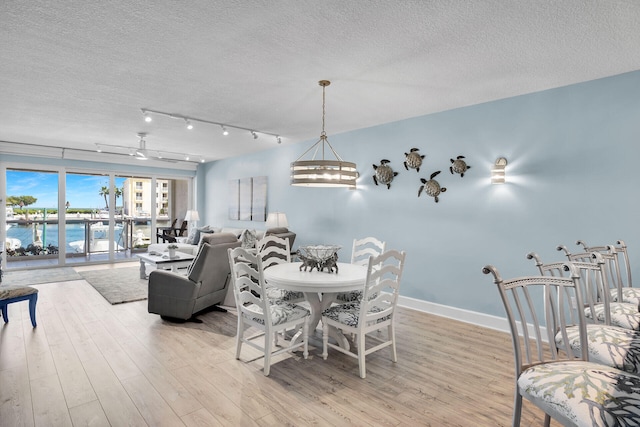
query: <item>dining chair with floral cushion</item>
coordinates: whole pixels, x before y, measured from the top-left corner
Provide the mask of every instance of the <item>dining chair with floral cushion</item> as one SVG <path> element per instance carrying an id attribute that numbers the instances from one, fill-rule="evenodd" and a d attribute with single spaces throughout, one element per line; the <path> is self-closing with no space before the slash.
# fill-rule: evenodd
<path id="1" fill-rule="evenodd" d="M 327 360 L 329 348 L 337 350 L 358 360 L 360 378 L 366 378 L 366 367 L 365 360 L 366 356 L 374 352 L 387 347 L 391 347 L 391 358 L 393 362 L 397 362 L 397 356 L 395 334 L 395 314 L 406 253 L 395 250 L 389 250 L 378 256 L 369 257 L 367 271 L 362 298 L 357 301 L 332 306 L 323 311 L 322 315 L 323 333 L 323 358 Z M 329 341 L 329 327 L 334 327 L 355 337 L 355 351 L 351 351 Z M 386 327 L 386 337 L 381 333 L 377 332 Z M 367 342 L 369 347 L 364 347 Z"/>
<path id="2" fill-rule="evenodd" d="M 308 358 L 308 328 L 310 312 L 304 307 L 279 300 L 272 300 L 266 296 L 267 287 L 264 278 L 264 269 L 261 258 L 253 251 L 243 248 L 228 249 L 228 255 L 231 271 L 231 275 L 236 303 L 238 321 L 236 343 L 236 359 L 240 359 L 242 345 L 247 344 L 263 352 L 264 362 L 263 374 L 267 377 L 270 373 L 271 357 L 302 347 L 304 359 Z M 278 332 L 302 328 L 302 341 L 293 344 L 289 341 L 287 346 L 276 346 L 273 340 Z M 246 336 L 248 328 L 259 329 L 259 333 Z"/>
<path id="3" fill-rule="evenodd" d="M 361 239 L 354 239 L 352 248 L 351 263 L 352 264 L 367 266 L 369 258 L 372 256 L 377 256 L 381 254 L 385 251 L 386 243 L 374 237 L 366 237 Z M 362 296 L 362 291 L 357 290 L 355 291 L 338 293 L 335 298 L 337 303 L 358 301 Z"/>
<path id="4" fill-rule="evenodd" d="M 640 373 L 640 332 L 611 325 L 608 293 L 604 291 L 608 288 L 605 272 L 605 263 L 600 253 L 591 253 L 595 262 L 571 262 L 578 274 L 577 284 L 583 297 L 583 312 L 587 320 L 586 331 L 589 344 L 588 349 L 588 360 L 634 373 Z M 527 254 L 527 258 L 533 260 L 541 275 L 548 275 L 558 277 L 567 277 L 570 271 L 566 269 L 567 261 L 544 263 L 536 253 L 532 252 Z M 572 349 L 577 355 L 581 350 L 581 345 L 578 326 L 575 320 L 573 325 L 567 325 L 566 331 Z M 557 342 L 564 338 L 559 332 L 556 336 L 556 343 L 560 348 L 563 343 Z M 599 317 L 603 318 L 602 322 L 588 320 Z"/>
<path id="5" fill-rule="evenodd" d="M 612 255 L 609 268 L 611 292 L 612 302 L 619 302 L 632 303 L 640 307 L 640 288 L 633 288 L 630 261 L 627 246 L 623 240 L 617 240 L 615 244 L 592 246 L 587 245 L 584 240 L 579 240 L 575 243 L 582 246 L 585 252 L 598 252 Z"/>
<path id="6" fill-rule="evenodd" d="M 611 270 L 614 263 L 613 258 L 616 256 L 612 253 L 603 253 L 597 252 L 604 261 L 603 269 L 604 267 L 607 287 L 607 299 L 602 296 L 598 296 L 602 302 L 608 301 L 608 311 L 603 304 L 596 307 L 595 311 L 586 313 L 587 317 L 593 314 L 597 316 L 596 321 L 607 323 L 627 329 L 640 331 L 640 312 L 637 304 L 614 301 L 612 295 L 617 294 L 617 287 L 610 283 L 616 280 L 612 277 L 616 275 Z M 557 249 L 564 252 L 568 260 L 575 262 L 594 262 L 594 252 L 584 252 L 572 253 L 563 245 L 558 245 Z"/>
<path id="7" fill-rule="evenodd" d="M 567 277 L 534 275 L 503 279 L 495 267 L 489 264 L 482 269 L 483 273 L 492 274 L 505 310 L 512 339 L 515 364 L 515 388 L 512 427 L 520 427 L 523 397 L 545 412 L 544 426 L 549 426 L 551 418 L 566 426 L 596 426 L 637 425 L 640 396 L 640 376 L 602 364 L 588 361 L 589 347 L 584 313 L 582 309 L 583 302 L 578 281 L 580 275 L 570 261 L 564 264 L 568 271 Z M 576 326 L 580 344 L 580 351 L 577 355 L 571 346 L 567 328 Z M 555 339 L 558 333 L 562 335 L 562 340 Z"/>
<path id="8" fill-rule="evenodd" d="M 256 243 L 256 248 L 258 255 L 262 261 L 263 267 L 266 269 L 274 265 L 291 262 L 291 253 L 289 245 L 289 240 L 284 238 L 273 235 L 268 235 Z M 292 303 L 296 303 L 305 301 L 304 294 L 301 292 L 286 290 L 272 286 L 267 283 L 267 296 L 273 300 L 280 300 Z"/>

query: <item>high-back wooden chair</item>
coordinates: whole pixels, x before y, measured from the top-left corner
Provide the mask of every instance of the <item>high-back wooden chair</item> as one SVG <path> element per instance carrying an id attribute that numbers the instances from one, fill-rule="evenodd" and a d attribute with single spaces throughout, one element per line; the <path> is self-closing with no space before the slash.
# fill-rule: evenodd
<path id="1" fill-rule="evenodd" d="M 351 263 L 352 264 L 367 266 L 370 256 L 378 256 L 385 252 L 386 242 L 380 240 L 374 237 L 366 237 L 361 239 L 354 239 L 352 248 Z M 356 289 L 356 291 L 336 293 L 335 300 L 339 303 L 359 301 L 362 297 L 362 291 Z"/>
<path id="2" fill-rule="evenodd" d="M 304 359 L 308 357 L 308 328 L 310 312 L 304 307 L 268 298 L 266 292 L 267 287 L 263 276 L 264 268 L 260 257 L 244 248 L 239 247 L 234 249 L 228 249 L 228 255 L 236 302 L 238 322 L 236 345 L 236 359 L 240 358 L 241 348 L 244 343 L 261 351 L 264 358 L 264 376 L 270 375 L 271 357 L 302 347 Z M 288 330 L 292 328 L 302 328 L 302 340 L 295 344 L 275 349 L 272 338 L 279 332 Z M 259 330 L 259 334 L 244 336 L 249 326 Z"/>
<path id="3" fill-rule="evenodd" d="M 368 261 L 367 273 L 362 298 L 356 303 L 336 305 L 329 308 L 322 312 L 323 335 L 323 359 L 328 358 L 328 347 L 358 359 L 360 378 L 366 378 L 366 370 L 365 359 L 367 355 L 386 347 L 391 347 L 392 362 L 397 362 L 397 357 L 395 335 L 395 310 L 397 303 L 406 254 L 395 250 L 389 250 L 378 256 L 370 257 Z M 355 353 L 336 344 L 329 342 L 329 327 L 334 327 L 353 335 L 357 341 Z M 387 326 L 387 337 L 377 335 L 377 331 Z M 374 346 L 365 347 L 365 343 L 376 342 Z M 376 335 L 371 334 L 376 331 Z"/>
<path id="4" fill-rule="evenodd" d="M 483 268 L 483 273 L 492 274 L 505 309 L 512 339 L 515 365 L 515 389 L 512 425 L 516 427 L 520 425 L 523 397 L 545 412 L 545 426 L 549 426 L 551 418 L 566 426 L 594 426 L 630 425 L 637 421 L 637 409 L 640 402 L 640 376 L 604 365 L 588 361 L 588 343 L 584 313 L 579 307 L 584 306 L 578 284 L 579 274 L 571 263 L 567 263 L 568 277 L 534 275 L 504 280 L 494 266 L 488 265 Z M 576 327 L 581 345 L 578 355 L 574 352 L 567 334 L 570 327 Z M 558 332 L 562 337 L 560 345 L 548 345 L 555 342 Z"/>
<path id="5" fill-rule="evenodd" d="M 284 238 L 273 235 L 268 235 L 256 243 L 256 248 L 258 255 L 262 262 L 263 268 L 266 269 L 274 265 L 291 262 L 291 253 L 289 245 L 289 240 Z M 293 303 L 296 302 L 301 302 L 305 300 L 304 293 L 287 290 L 271 286 L 267 282 L 267 296 L 273 300 L 280 300 Z"/>

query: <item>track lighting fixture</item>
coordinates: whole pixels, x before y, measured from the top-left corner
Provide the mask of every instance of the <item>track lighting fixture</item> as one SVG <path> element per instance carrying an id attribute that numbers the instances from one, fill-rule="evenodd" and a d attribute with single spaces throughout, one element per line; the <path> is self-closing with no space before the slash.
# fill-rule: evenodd
<path id="1" fill-rule="evenodd" d="M 102 149 L 100 145 L 98 144 L 96 144 L 96 152 L 101 153 L 102 151 Z"/>
<path id="2" fill-rule="evenodd" d="M 275 137 L 277 142 L 281 144 L 281 139 L 279 135 L 273 133 L 237 126 L 227 124 L 208 120 L 191 117 L 175 113 L 170 113 L 142 108 L 141 111 L 143 113 L 144 119 L 147 123 L 152 121 L 152 115 L 159 115 L 169 117 L 174 119 L 185 120 L 186 128 L 190 130 L 193 128 L 193 122 L 205 123 L 206 124 L 220 126 L 222 130 L 223 135 L 229 135 L 229 129 L 236 129 L 250 132 L 253 138 L 254 139 L 258 139 L 258 134 L 269 135 Z"/>

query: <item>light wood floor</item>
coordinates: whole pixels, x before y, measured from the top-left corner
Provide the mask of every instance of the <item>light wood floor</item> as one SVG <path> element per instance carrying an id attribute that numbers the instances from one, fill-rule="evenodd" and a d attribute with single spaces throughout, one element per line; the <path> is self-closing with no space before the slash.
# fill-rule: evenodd
<path id="1" fill-rule="evenodd" d="M 246 362 L 259 354 L 245 345 L 240 362 L 234 358 L 236 323 L 235 313 L 210 312 L 200 317 L 205 323 L 168 323 L 147 312 L 145 301 L 110 306 L 86 281 L 41 284 L 37 309 L 38 328 L 31 328 L 26 301 L 9 305 L 9 323 L 0 325 L 0 426 L 307 426 L 335 426 L 348 425 L 371 426 L 509 426 L 511 421 L 513 386 L 513 366 L 510 340 L 507 334 L 402 308 L 397 319 L 398 363 L 391 363 L 387 349 L 367 356 L 367 379 L 359 379 L 356 360 L 333 351 L 325 362 L 320 355 L 321 349 L 311 349 L 307 361 L 298 353 L 277 357 L 269 377 L 262 375 L 262 360 Z M 542 425 L 543 415 L 532 405 L 525 401 L 522 426 Z"/>

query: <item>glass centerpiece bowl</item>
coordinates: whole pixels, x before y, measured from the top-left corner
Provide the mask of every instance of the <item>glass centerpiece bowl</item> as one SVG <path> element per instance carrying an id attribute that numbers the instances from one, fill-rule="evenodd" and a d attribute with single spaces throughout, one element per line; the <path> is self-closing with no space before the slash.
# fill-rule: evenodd
<path id="1" fill-rule="evenodd" d="M 301 246 L 302 255 L 313 260 L 317 262 L 322 263 L 329 259 L 341 249 L 341 245 L 308 245 L 306 246 Z"/>

